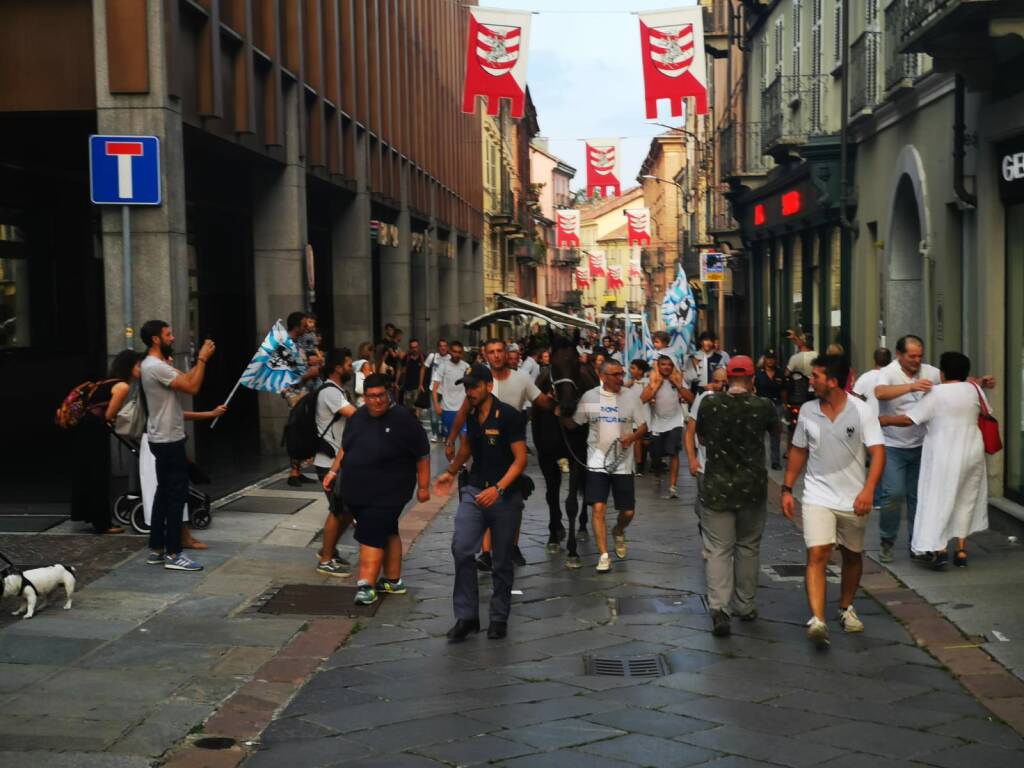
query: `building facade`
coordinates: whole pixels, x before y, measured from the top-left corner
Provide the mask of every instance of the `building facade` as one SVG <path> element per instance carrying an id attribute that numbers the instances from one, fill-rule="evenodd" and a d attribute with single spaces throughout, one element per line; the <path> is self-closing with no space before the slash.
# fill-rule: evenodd
<path id="1" fill-rule="evenodd" d="M 666 290 L 676 278 L 677 265 L 684 251 L 684 238 L 689 217 L 683 195 L 688 188 L 675 180 L 689 163 L 691 150 L 687 145 L 688 137 L 679 131 L 669 131 L 653 138 L 647 155 L 641 166 L 637 179 L 641 183 L 642 195 L 651 216 L 651 245 L 641 250 L 642 268 L 645 274 L 645 309 L 652 327 L 661 327 L 660 309 Z"/>
<path id="2" fill-rule="evenodd" d="M 102 377 L 108 359 L 127 344 L 125 327 L 158 316 L 176 328 L 178 366 L 189 367 L 193 346 L 209 336 L 219 342 L 197 408 L 223 401 L 269 326 L 292 311 L 309 307 L 318 314 L 327 345 L 351 345 L 378 337 L 387 321 L 426 341 L 454 332 L 483 306 L 483 225 L 479 119 L 458 110 L 468 9 L 455 0 L 429 0 L 413 4 L 390 0 L 225 2 L 176 0 L 67 2 L 13 0 L 0 5 L 0 125 L 9 140 L 0 152 L 0 224 L 5 232 L 2 311 L 2 349 L 5 371 L 0 403 L 13 416 L 9 427 L 39 440 L 0 462 L 16 474 L 44 450 L 52 457 L 64 444 L 46 429 L 55 406 L 74 383 Z M 94 134 L 157 136 L 161 143 L 162 205 L 133 211 L 133 305 L 124 313 L 120 210 L 89 204 L 87 139 Z M 201 464 L 229 472 L 258 451 L 276 451 L 286 413 L 282 399 L 242 390 L 215 433 L 198 429 L 192 444 Z"/>
<path id="3" fill-rule="evenodd" d="M 533 213 L 534 223 L 534 239 L 538 246 L 542 244 L 544 251 L 543 261 L 537 270 L 537 281 L 536 302 L 559 309 L 570 311 L 580 308 L 580 297 L 574 286 L 573 276 L 580 259 L 578 250 L 557 248 L 555 211 L 572 207 L 573 199 L 569 186 L 577 170 L 547 150 L 547 142 L 537 137 L 530 148 L 530 177 L 536 200 Z"/>
<path id="4" fill-rule="evenodd" d="M 630 277 L 630 261 L 637 249 L 628 245 L 626 209 L 644 207 L 644 195 L 641 186 L 625 190 L 618 196 L 595 200 L 582 208 L 581 216 L 580 239 L 583 268 L 589 270 L 589 254 L 604 254 L 606 276 L 590 276 L 589 286 L 583 288 L 581 301 L 584 308 L 592 310 L 595 314 L 607 311 L 640 311 L 643 307 L 641 277 Z M 610 272 L 613 266 L 623 283 L 616 286 Z"/>

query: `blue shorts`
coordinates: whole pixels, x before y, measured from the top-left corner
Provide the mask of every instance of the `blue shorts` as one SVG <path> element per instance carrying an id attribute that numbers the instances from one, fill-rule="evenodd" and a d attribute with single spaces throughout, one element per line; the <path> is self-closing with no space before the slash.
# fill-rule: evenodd
<path id="1" fill-rule="evenodd" d="M 441 418 L 442 428 L 442 435 L 446 437 L 450 434 L 456 418 L 458 411 L 451 411 L 443 410 Z M 467 430 L 465 421 L 461 430 L 461 434 L 466 434 Z"/>

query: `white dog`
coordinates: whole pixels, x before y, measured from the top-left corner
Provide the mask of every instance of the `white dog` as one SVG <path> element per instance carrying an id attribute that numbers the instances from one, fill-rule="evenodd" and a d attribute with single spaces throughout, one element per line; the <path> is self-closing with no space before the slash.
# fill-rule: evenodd
<path id="1" fill-rule="evenodd" d="M 59 585 L 63 585 L 66 595 L 65 610 L 72 608 L 72 599 L 76 584 L 75 572 L 73 567 L 57 564 L 52 566 L 33 569 L 23 573 L 17 572 L 6 575 L 3 579 L 3 588 L 2 597 L 17 596 L 23 602 L 12 615 L 19 615 L 25 611 L 24 619 L 32 618 L 37 608 L 41 610 L 46 605 L 46 599 Z"/>

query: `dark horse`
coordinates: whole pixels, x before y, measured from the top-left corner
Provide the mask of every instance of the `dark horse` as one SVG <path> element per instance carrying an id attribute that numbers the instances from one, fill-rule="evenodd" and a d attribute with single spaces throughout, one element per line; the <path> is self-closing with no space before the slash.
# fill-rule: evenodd
<path id="1" fill-rule="evenodd" d="M 579 515 L 579 537 L 586 537 L 586 507 L 581 503 L 587 448 L 587 428 L 567 429 L 553 412 L 535 408 L 533 412 L 533 436 L 546 486 L 546 498 L 549 508 L 549 538 L 546 551 L 551 554 L 558 553 L 560 541 L 566 536 L 566 530 L 562 523 L 560 504 L 560 491 L 562 475 L 559 459 L 567 459 L 570 467 L 568 493 L 565 506 L 568 519 L 567 568 L 579 568 L 580 562 L 576 545 L 576 519 Z M 561 418 L 571 418 L 582 393 L 598 385 L 598 377 L 591 366 L 580 364 L 575 340 L 567 336 L 551 334 L 551 363 L 547 372 L 537 382 L 542 391 L 553 396 L 559 406 Z"/>

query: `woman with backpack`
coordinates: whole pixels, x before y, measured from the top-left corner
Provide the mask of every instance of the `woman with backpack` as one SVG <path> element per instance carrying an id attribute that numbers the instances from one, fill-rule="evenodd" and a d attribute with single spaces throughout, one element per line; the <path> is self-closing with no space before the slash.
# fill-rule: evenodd
<path id="1" fill-rule="evenodd" d="M 90 392 L 83 416 L 71 432 L 73 456 L 71 467 L 71 520 L 90 523 L 97 534 L 121 534 L 125 529 L 112 525 L 111 510 L 111 472 L 108 422 L 112 421 L 129 397 L 132 382 L 138 380 L 138 367 L 144 355 L 132 350 L 124 350 L 114 358 L 106 380 L 99 382 Z"/>

